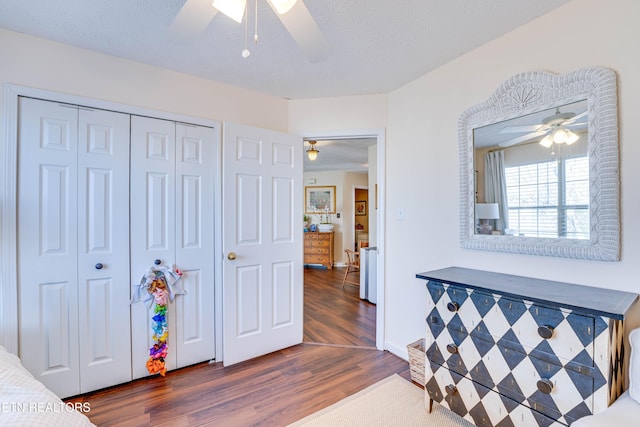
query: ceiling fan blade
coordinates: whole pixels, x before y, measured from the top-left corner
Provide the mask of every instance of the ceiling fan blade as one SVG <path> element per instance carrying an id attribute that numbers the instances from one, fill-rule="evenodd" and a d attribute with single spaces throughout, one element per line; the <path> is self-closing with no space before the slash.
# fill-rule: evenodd
<path id="1" fill-rule="evenodd" d="M 182 44 L 188 44 L 193 43 L 196 38 L 204 31 L 218 11 L 212 5 L 210 0 L 187 0 L 180 10 L 170 27 L 168 33 L 169 39 Z"/>
<path id="2" fill-rule="evenodd" d="M 541 124 L 539 125 L 530 125 L 514 126 L 510 126 L 503 128 L 498 131 L 499 134 L 512 133 L 536 132 L 546 126 Z"/>
<path id="3" fill-rule="evenodd" d="M 579 120 L 584 117 L 588 114 L 588 111 L 585 110 L 585 111 L 579 114 L 564 122 L 564 125 L 569 125 L 573 124 Z M 587 122 L 582 122 L 585 123 Z"/>
<path id="4" fill-rule="evenodd" d="M 532 140 L 543 135 L 545 133 L 543 132 L 533 132 L 528 134 L 527 134 L 498 144 L 498 146 L 503 147 L 508 147 L 514 145 Z"/>
<path id="5" fill-rule="evenodd" d="M 576 122 L 565 125 L 564 127 L 574 129 L 578 129 L 587 128 L 587 122 Z"/>
<path id="6" fill-rule="evenodd" d="M 272 8 L 292 37 L 304 53 L 311 63 L 315 63 L 319 62 L 327 58 L 331 50 L 329 45 L 306 6 L 302 0 L 298 0 L 296 3 L 287 13 L 280 15 L 270 1 L 269 4 Z"/>

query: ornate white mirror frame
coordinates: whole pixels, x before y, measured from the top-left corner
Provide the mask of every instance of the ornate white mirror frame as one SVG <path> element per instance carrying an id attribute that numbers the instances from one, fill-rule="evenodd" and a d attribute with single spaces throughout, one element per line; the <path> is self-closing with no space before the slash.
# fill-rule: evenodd
<path id="1" fill-rule="evenodd" d="M 617 96 L 616 73 L 612 70 L 603 68 L 585 68 L 563 75 L 539 71 L 533 71 L 515 75 L 501 85 L 487 101 L 467 109 L 460 117 L 458 124 L 460 174 L 460 234 L 462 248 L 536 255 L 610 261 L 618 261 L 620 257 L 619 169 Z M 474 129 L 571 103 L 582 100 L 587 100 L 589 183 L 589 239 L 527 237 L 511 235 L 484 235 L 475 233 L 475 204 Z"/>

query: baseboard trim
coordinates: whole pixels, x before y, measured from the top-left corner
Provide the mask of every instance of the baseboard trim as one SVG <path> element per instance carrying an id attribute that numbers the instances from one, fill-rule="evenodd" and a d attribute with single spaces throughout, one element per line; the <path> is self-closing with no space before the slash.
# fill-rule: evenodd
<path id="1" fill-rule="evenodd" d="M 386 341 L 385 344 L 385 349 L 406 361 L 410 360 L 409 359 L 408 350 L 406 346 L 397 346 L 396 344 Z"/>

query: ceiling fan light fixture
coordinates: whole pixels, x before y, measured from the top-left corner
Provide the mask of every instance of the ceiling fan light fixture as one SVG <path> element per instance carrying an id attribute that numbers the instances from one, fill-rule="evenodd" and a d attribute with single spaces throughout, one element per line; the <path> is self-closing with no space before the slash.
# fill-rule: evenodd
<path id="1" fill-rule="evenodd" d="M 278 13 L 282 15 L 286 13 L 294 6 L 297 1 L 298 0 L 268 0 L 271 5 L 275 8 Z"/>
<path id="2" fill-rule="evenodd" d="M 319 152 L 320 151 L 315 148 L 316 141 L 312 140 L 308 141 L 310 145 L 309 149 L 307 150 L 307 154 L 310 161 L 315 161 L 317 158 Z"/>
<path id="3" fill-rule="evenodd" d="M 239 23 L 241 23 L 243 18 L 246 5 L 246 0 L 213 0 L 212 6 L 225 15 Z"/>
<path id="4" fill-rule="evenodd" d="M 552 136 L 549 134 L 548 134 L 539 142 L 540 144 L 541 145 L 546 148 L 550 148 L 554 142 Z"/>
<path id="5" fill-rule="evenodd" d="M 558 144 L 565 143 L 566 143 L 568 139 L 567 130 L 565 129 L 561 128 L 556 130 L 553 133 L 553 142 Z"/>
<path id="6" fill-rule="evenodd" d="M 567 136 L 566 144 L 569 145 L 570 145 L 578 141 L 580 137 L 578 135 L 568 129 L 566 130 Z"/>

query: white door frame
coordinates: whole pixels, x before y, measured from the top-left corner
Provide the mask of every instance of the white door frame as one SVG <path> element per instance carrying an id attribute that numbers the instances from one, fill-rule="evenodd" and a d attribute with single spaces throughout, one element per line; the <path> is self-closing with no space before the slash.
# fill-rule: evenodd
<path id="1" fill-rule="evenodd" d="M 304 140 L 346 139 L 365 138 L 377 138 L 377 161 L 378 201 L 377 230 L 377 238 L 376 245 L 378 249 L 377 276 L 376 333 L 376 348 L 379 350 L 385 350 L 387 346 L 385 340 L 385 287 L 386 283 L 385 270 L 385 261 L 386 257 L 385 242 L 386 233 L 385 228 L 386 173 L 385 168 L 385 155 L 386 149 L 385 132 L 385 128 L 376 128 L 372 129 L 361 129 L 337 131 L 317 132 L 304 132 L 300 134 Z"/>
<path id="2" fill-rule="evenodd" d="M 214 138 L 214 158 L 212 163 L 217 167 L 214 185 L 214 246 L 215 290 L 215 338 L 216 360 L 222 357 L 222 259 L 220 255 L 222 251 L 222 191 L 221 132 L 221 122 L 166 112 L 80 96 L 10 84 L 3 84 L 4 106 L 4 133 L 1 137 L 0 162 L 0 236 L 0 344 L 13 354 L 18 354 L 18 323 L 17 254 L 17 189 L 18 97 L 24 96 L 57 102 L 73 104 L 137 115 L 153 117 L 179 122 L 194 124 L 213 128 Z"/>

